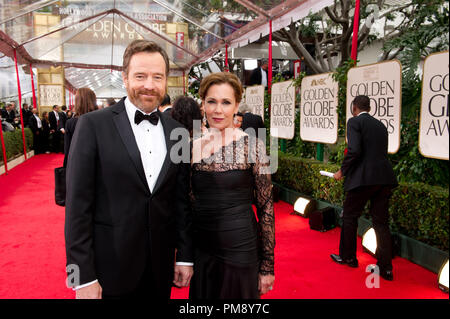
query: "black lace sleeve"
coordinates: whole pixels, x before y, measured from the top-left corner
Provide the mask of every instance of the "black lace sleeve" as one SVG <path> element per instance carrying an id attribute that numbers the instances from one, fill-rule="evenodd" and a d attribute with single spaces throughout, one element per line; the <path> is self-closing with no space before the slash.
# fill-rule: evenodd
<path id="1" fill-rule="evenodd" d="M 272 185 L 269 159 L 267 155 L 264 143 L 258 139 L 249 139 L 249 154 L 253 164 L 253 173 L 255 181 L 255 192 L 258 223 L 259 252 L 260 258 L 260 274 L 265 275 L 274 274 L 274 258 L 275 236 L 275 224 L 273 204 Z"/>

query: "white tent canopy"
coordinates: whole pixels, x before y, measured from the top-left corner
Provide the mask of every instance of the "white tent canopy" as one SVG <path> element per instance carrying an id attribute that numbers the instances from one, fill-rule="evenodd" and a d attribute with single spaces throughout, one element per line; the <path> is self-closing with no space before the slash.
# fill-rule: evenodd
<path id="1" fill-rule="evenodd" d="M 88 86 L 95 90 L 113 88 L 120 91 L 123 87 L 121 75 L 123 53 L 127 45 L 134 39 L 147 39 L 159 43 L 169 53 L 171 76 L 178 76 L 193 66 L 210 58 L 227 45 L 233 49 L 258 40 L 269 33 L 268 21 L 273 20 L 273 32 L 290 24 L 291 20 L 298 20 L 331 4 L 334 0 L 291 0 L 287 1 L 239 0 L 216 2 L 216 8 L 212 3 L 198 0 L 136 0 L 132 1 L 116 0 L 63 1 L 47 0 L 34 1 L 26 0 L 16 0 L 0 1 L 0 68 L 10 68 L 14 66 L 14 51 L 16 52 L 18 64 L 23 67 L 25 73 L 29 72 L 29 65 L 36 67 L 65 66 L 66 88 L 71 89 Z"/>

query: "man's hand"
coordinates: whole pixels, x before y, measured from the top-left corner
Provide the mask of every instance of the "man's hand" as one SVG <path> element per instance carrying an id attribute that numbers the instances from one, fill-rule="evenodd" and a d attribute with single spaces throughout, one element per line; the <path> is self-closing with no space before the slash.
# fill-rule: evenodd
<path id="1" fill-rule="evenodd" d="M 177 287 L 188 287 L 193 274 L 193 266 L 192 266 L 175 265 L 174 276 L 173 284 L 174 283 Z"/>
<path id="2" fill-rule="evenodd" d="M 339 180 L 341 180 L 343 177 L 342 171 L 340 170 L 333 175 L 334 179 Z"/>
<path id="3" fill-rule="evenodd" d="M 273 275 L 259 275 L 259 278 L 258 287 L 260 295 L 261 295 L 265 294 L 273 289 L 274 282 L 275 278 Z"/>
<path id="4" fill-rule="evenodd" d="M 102 297 L 102 289 L 99 283 L 97 282 L 95 283 L 80 289 L 76 290 L 76 299 L 101 299 Z"/>

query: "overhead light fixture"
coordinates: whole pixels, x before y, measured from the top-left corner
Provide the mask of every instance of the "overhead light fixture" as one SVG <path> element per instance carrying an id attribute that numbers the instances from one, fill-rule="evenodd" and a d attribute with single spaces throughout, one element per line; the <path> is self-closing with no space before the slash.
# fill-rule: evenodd
<path id="1" fill-rule="evenodd" d="M 363 250 L 374 256 L 377 248 L 377 243 L 376 234 L 374 228 L 369 228 L 364 234 L 362 238 L 362 242 Z"/>
<path id="2" fill-rule="evenodd" d="M 308 218 L 310 213 L 314 211 L 316 209 L 317 203 L 315 200 L 306 198 L 304 197 L 299 197 L 296 201 L 294 205 L 294 212 L 292 213 L 299 215 L 303 217 Z"/>
<path id="3" fill-rule="evenodd" d="M 438 276 L 438 287 L 442 290 L 447 293 L 449 292 L 449 260 L 447 260 L 442 266 Z"/>

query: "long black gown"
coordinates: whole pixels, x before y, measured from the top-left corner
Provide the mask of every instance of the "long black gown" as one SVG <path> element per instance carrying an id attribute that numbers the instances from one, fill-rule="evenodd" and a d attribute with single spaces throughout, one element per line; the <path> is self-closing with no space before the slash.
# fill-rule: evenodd
<path id="1" fill-rule="evenodd" d="M 191 281 L 190 292 L 190 299 L 256 299 L 260 297 L 258 290 L 258 275 L 274 274 L 274 256 L 275 236 L 271 177 L 264 145 L 260 140 L 247 136 L 243 136 L 200 162 L 192 164 L 192 177 L 191 182 L 193 206 L 193 221 L 195 256 L 194 261 L 194 275 Z M 252 202 L 256 207 L 257 217 L 252 208 Z"/>

